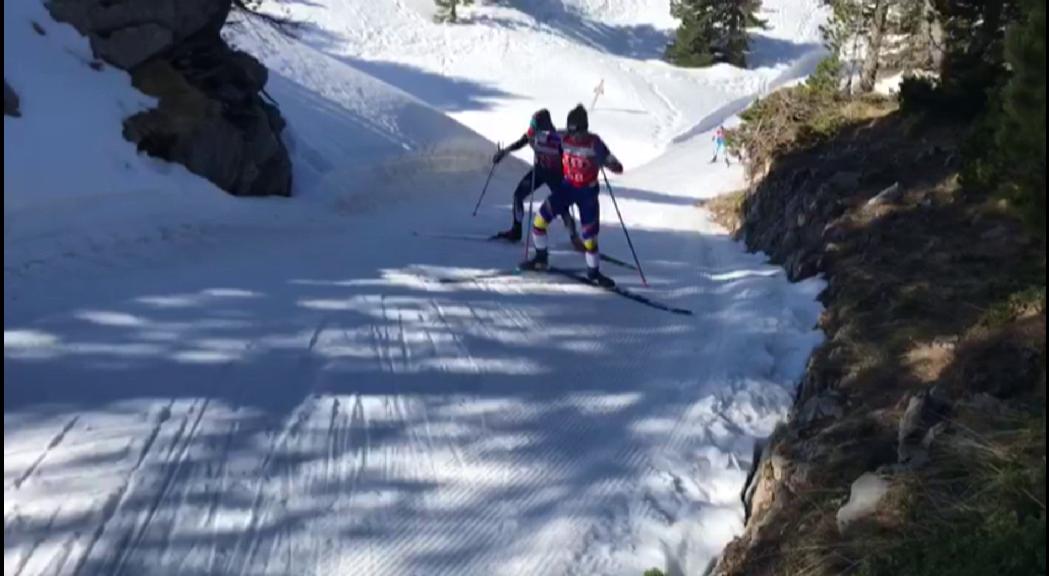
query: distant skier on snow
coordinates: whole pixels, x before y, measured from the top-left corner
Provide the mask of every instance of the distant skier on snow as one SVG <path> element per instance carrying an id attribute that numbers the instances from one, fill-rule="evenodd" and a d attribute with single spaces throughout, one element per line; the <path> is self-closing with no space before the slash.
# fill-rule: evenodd
<path id="1" fill-rule="evenodd" d="M 550 112 L 544 108 L 535 113 L 525 134 L 508 148 L 499 150 L 493 159 L 493 164 L 499 164 L 509 154 L 530 145 L 534 149 L 536 165 L 522 178 L 515 191 L 513 209 L 513 226 L 508 230 L 497 234 L 494 239 L 517 243 L 523 238 L 523 224 L 525 209 L 525 201 L 544 185 L 554 192 L 564 178 L 561 154 L 561 135 L 554 126 Z M 562 215 L 562 219 L 571 236 L 572 242 L 576 249 L 582 251 L 583 244 L 579 236 L 575 220 L 569 212 Z"/>
<path id="2" fill-rule="evenodd" d="M 727 134 L 724 126 L 720 126 L 715 132 L 713 139 L 715 146 L 714 156 L 711 161 L 711 164 L 715 164 L 722 155 L 727 166 L 731 165 L 730 157 L 727 146 Z"/>
<path id="3" fill-rule="evenodd" d="M 598 240 L 600 229 L 600 205 L 599 198 L 601 169 L 606 167 L 616 174 L 623 173 L 623 167 L 599 136 L 589 132 L 588 112 L 580 104 L 568 115 L 567 130 L 561 140 L 561 155 L 564 177 L 541 208 L 533 224 L 533 232 L 536 249 L 535 257 L 521 265 L 522 270 L 541 271 L 549 269 L 548 232 L 549 224 L 556 218 L 568 214 L 572 206 L 577 206 L 581 215 L 582 233 L 588 271 L 587 278 L 596 285 L 604 287 L 615 287 L 615 282 L 600 272 L 601 261 Z"/>

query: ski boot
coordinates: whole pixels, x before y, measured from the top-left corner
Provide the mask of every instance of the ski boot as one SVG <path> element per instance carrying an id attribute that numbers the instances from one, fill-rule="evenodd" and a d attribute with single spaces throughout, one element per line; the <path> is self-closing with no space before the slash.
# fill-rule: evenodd
<path id="1" fill-rule="evenodd" d="M 592 268 L 588 270 L 587 279 L 593 284 L 598 287 L 609 289 L 617 287 L 615 281 L 601 273 L 599 269 Z"/>
<path id="2" fill-rule="evenodd" d="M 492 237 L 492 240 L 497 241 L 502 241 L 510 243 L 519 243 L 523 238 L 523 225 L 519 222 L 515 222 L 512 228 L 496 235 Z"/>
<path id="3" fill-rule="evenodd" d="M 536 254 L 532 259 L 522 263 L 519 267 L 521 271 L 540 272 L 544 272 L 549 270 L 549 252 L 546 250 L 537 250 Z"/>

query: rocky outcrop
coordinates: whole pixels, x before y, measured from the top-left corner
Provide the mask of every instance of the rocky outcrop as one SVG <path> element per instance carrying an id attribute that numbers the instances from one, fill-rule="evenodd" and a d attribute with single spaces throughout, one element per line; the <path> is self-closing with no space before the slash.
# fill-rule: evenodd
<path id="1" fill-rule="evenodd" d="M 130 70 L 162 55 L 196 35 L 217 36 L 224 24 L 232 6 L 229 0 L 49 0 L 48 5 L 56 19 L 69 23 L 88 37 L 95 52 L 99 57 L 122 69 Z"/>
<path id="2" fill-rule="evenodd" d="M 20 105 L 20 101 L 18 96 L 5 80 L 5 99 L 4 112 L 5 116 L 17 117 L 21 117 Z"/>
<path id="3" fill-rule="evenodd" d="M 147 154 L 181 164 L 236 196 L 290 196 L 292 183 L 292 167 L 288 152 L 280 136 L 286 126 L 277 107 L 262 96 L 269 71 L 250 55 L 230 48 L 220 35 L 231 9 L 232 0 L 50 0 L 48 5 L 56 19 L 69 23 L 89 38 L 97 57 L 130 73 L 135 87 L 158 100 L 158 107 L 126 119 L 123 134 Z"/>

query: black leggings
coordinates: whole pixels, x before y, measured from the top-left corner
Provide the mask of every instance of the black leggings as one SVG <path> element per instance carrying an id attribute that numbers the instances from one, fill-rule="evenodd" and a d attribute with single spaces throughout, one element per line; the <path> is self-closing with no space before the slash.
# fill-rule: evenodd
<path id="1" fill-rule="evenodd" d="M 535 174 L 533 188 L 533 171 L 529 171 L 521 180 L 514 194 L 514 223 L 522 223 L 525 216 L 525 201 L 544 185 L 548 187 L 551 192 L 556 192 L 561 184 L 563 179 L 562 174 L 549 172 L 539 169 Z M 569 211 L 562 215 L 562 220 L 572 236 L 578 236 L 576 222 Z"/>

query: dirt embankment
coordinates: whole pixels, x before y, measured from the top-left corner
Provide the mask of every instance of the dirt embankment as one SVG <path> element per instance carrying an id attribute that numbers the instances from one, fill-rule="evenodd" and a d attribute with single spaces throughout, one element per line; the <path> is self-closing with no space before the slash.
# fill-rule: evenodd
<path id="1" fill-rule="evenodd" d="M 744 497 L 749 519 L 746 534 L 730 546 L 715 574 L 727 576 L 976 574 L 993 565 L 995 555 L 1026 554 L 1025 548 L 987 551 L 988 565 L 950 571 L 951 556 L 938 547 L 973 541 L 978 549 L 1017 524 L 1024 535 L 1028 521 L 1041 522 L 1041 567 L 1044 575 L 1045 244 L 1032 239 L 1008 209 L 992 195 L 964 191 L 959 179 L 965 128 L 956 123 L 908 117 L 888 105 L 840 131 L 821 145 L 780 156 L 761 184 L 741 197 L 716 203 L 750 248 L 767 253 L 796 280 L 823 274 L 830 285 L 822 297 L 827 310 L 820 323 L 829 340 L 813 357 L 791 418 L 769 441 Z M 1002 470 L 1015 471 L 1020 480 L 1002 489 Z M 1003 528 L 987 528 L 982 522 L 1002 512 Z"/>

